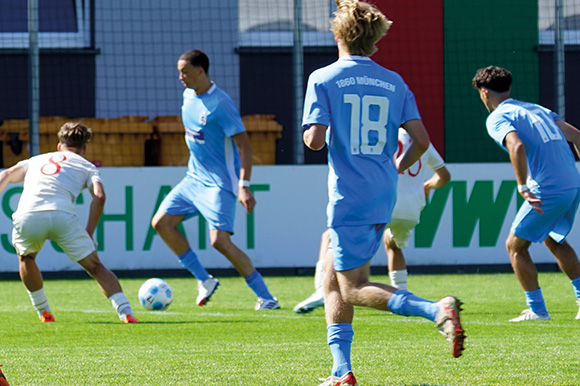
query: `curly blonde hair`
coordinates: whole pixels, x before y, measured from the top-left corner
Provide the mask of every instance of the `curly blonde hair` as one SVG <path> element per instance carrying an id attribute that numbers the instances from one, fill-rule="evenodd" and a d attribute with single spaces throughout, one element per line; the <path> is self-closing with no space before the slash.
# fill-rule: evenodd
<path id="1" fill-rule="evenodd" d="M 393 22 L 388 19 L 374 6 L 366 2 L 355 0 L 336 0 L 337 5 L 337 9 L 331 22 L 331 29 L 336 39 L 340 39 L 344 43 L 350 54 L 364 56 L 370 56 L 377 51 L 375 44 L 385 35 Z"/>

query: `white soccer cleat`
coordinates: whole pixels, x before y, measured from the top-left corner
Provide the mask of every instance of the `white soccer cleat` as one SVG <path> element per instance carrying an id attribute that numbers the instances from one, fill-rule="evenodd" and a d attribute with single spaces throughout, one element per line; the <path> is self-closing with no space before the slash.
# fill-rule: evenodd
<path id="1" fill-rule="evenodd" d="M 331 376 L 327 378 L 320 378 L 321 381 L 325 381 L 318 386 L 359 386 L 352 372 L 349 372 L 341 377 Z"/>
<path id="2" fill-rule="evenodd" d="M 209 300 L 220 284 L 218 280 L 210 276 L 210 278 L 203 281 L 198 281 L 198 296 L 196 302 L 199 306 L 205 305 Z"/>
<path id="3" fill-rule="evenodd" d="M 317 291 L 310 296 L 305 300 L 299 303 L 294 307 L 293 312 L 300 314 L 304 314 L 312 312 L 316 308 L 324 306 L 324 295 L 321 291 Z"/>
<path id="4" fill-rule="evenodd" d="M 280 309 L 280 306 L 276 298 L 272 299 L 264 299 L 259 297 L 257 302 L 254 308 L 256 311 L 265 310 Z"/>
<path id="5" fill-rule="evenodd" d="M 465 333 L 460 321 L 460 314 L 462 302 L 454 296 L 447 296 L 439 301 L 440 306 L 435 319 L 435 325 L 439 332 L 445 336 L 450 346 L 451 352 L 454 357 L 457 358 L 462 355 L 464 348 Z"/>
<path id="6" fill-rule="evenodd" d="M 538 314 L 534 313 L 531 309 L 527 309 L 523 311 L 519 314 L 521 315 L 517 317 L 509 320 L 511 322 L 532 321 L 544 321 L 551 320 L 551 318 L 549 314 Z M 577 318 L 578 320 L 578 315 Z"/>

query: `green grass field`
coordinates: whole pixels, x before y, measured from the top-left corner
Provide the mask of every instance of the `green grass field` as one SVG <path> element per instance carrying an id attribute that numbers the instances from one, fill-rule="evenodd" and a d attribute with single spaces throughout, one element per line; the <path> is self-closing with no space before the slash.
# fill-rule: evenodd
<path id="1" fill-rule="evenodd" d="M 44 286 L 57 322 L 40 324 L 20 281 L 0 281 L 0 364 L 11 386 L 146 385 L 319 385 L 318 378 L 329 376 L 332 361 L 327 343 L 323 308 L 308 315 L 295 315 L 291 308 L 311 293 L 314 281 L 309 277 L 265 277 L 272 291 L 279 299 L 284 309 L 259 313 L 253 310 L 255 298 L 240 277 L 220 278 L 221 286 L 207 306 L 199 307 L 194 304 L 197 293 L 194 280 L 189 278 L 167 279 L 174 291 L 174 302 L 166 312 L 147 312 L 137 302 L 137 291 L 144 278 L 120 280 L 142 324 L 122 325 L 93 280 L 47 280 Z M 463 323 L 467 333 L 466 350 L 460 359 L 452 358 L 445 340 L 428 321 L 362 308 L 355 311 L 352 357 L 354 371 L 360 386 L 414 385 L 580 385 L 580 321 L 574 320 L 577 310 L 572 288 L 565 275 L 557 273 L 541 273 L 540 280 L 552 321 L 521 324 L 507 323 L 526 306 L 514 274 L 414 275 L 409 276 L 410 289 L 419 295 L 435 300 L 452 293 L 464 301 Z M 386 282 L 386 276 L 374 276 L 373 280 Z"/>

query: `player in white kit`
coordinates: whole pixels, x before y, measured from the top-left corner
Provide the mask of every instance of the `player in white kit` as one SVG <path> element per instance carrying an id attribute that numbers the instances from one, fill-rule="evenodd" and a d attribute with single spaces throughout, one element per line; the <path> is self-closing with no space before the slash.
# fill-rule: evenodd
<path id="1" fill-rule="evenodd" d="M 407 270 L 405 258 L 403 254 L 402 249 L 407 247 L 413 230 L 419 222 L 421 213 L 431 190 L 441 188 L 449 181 L 451 177 L 443 159 L 431 143 L 427 150 L 416 163 L 404 172 L 400 174 L 397 186 L 397 197 L 395 206 L 393 210 L 391 223 L 387 224 L 384 236 L 384 241 L 388 259 L 388 267 L 391 283 L 395 288 L 407 289 Z M 402 156 L 412 141 L 405 129 L 399 129 L 398 138 L 398 150 L 396 157 Z M 434 174 L 428 178 L 430 172 Z"/>
<path id="2" fill-rule="evenodd" d="M 14 226 L 12 236 L 12 241 L 18 255 L 20 276 L 28 292 L 33 305 L 36 309 L 41 322 L 55 322 L 44 291 L 42 274 L 35 261 L 36 257 L 46 240 L 54 241 L 67 255 L 71 260 L 80 264 L 99 285 L 103 293 L 111 302 L 121 321 L 125 323 L 137 323 L 127 299 L 115 274 L 104 266 L 97 255 L 95 243 L 92 237 L 104 208 L 105 192 L 99 172 L 95 166 L 84 158 L 87 144 L 92 136 L 92 130 L 79 123 L 69 122 L 62 126 L 58 134 L 59 141 L 56 152 L 42 154 L 22 161 L 0 173 L 0 192 L 4 191 L 8 183 L 24 182 L 23 189 L 17 208 L 12 217 Z M 86 227 L 82 226 L 74 208 L 77 197 L 86 187 L 93 198 Z"/>

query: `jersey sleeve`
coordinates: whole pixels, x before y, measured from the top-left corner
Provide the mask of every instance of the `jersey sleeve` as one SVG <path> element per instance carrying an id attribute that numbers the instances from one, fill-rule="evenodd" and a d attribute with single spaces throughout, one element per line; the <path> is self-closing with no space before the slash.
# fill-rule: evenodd
<path id="1" fill-rule="evenodd" d="M 220 114 L 219 118 L 221 127 L 223 128 L 224 132 L 228 137 L 232 137 L 245 131 L 246 131 L 242 121 L 239 113 L 233 102 L 230 98 L 227 98 L 222 101 L 219 108 Z"/>
<path id="2" fill-rule="evenodd" d="M 417 119 L 421 120 L 421 118 L 416 102 L 413 92 L 407 87 L 406 90 L 404 104 L 403 108 L 402 123 L 412 120 Z"/>
<path id="3" fill-rule="evenodd" d="M 439 169 L 446 165 L 443 159 L 432 144 L 430 144 L 426 152 L 427 159 L 426 163 L 429 168 L 434 171 Z"/>
<path id="4" fill-rule="evenodd" d="M 330 126 L 330 102 L 328 98 L 328 95 L 321 83 L 316 81 L 316 73 L 313 73 L 309 78 L 304 102 L 304 106 L 302 126 L 305 130 L 309 128 L 310 125 L 315 124 L 321 124 L 326 126 Z"/>
<path id="5" fill-rule="evenodd" d="M 86 183 L 86 187 L 89 188 L 96 182 L 98 182 L 102 184 L 103 182 L 101 178 L 99 170 L 97 168 L 93 166 L 90 170 Z"/>
<path id="6" fill-rule="evenodd" d="M 20 166 L 24 168 L 25 172 L 29 171 L 28 170 L 29 164 L 29 159 L 24 159 L 26 160 L 22 160 L 17 163 L 16 166 Z"/>
<path id="7" fill-rule="evenodd" d="M 504 144 L 504 140 L 506 136 L 509 132 L 516 131 L 516 129 L 504 115 L 491 113 L 488 117 L 486 121 L 486 125 L 489 136 L 501 147 L 505 150 L 508 151 Z"/>
<path id="8" fill-rule="evenodd" d="M 563 120 L 556 112 L 550 111 L 549 113 L 551 117 L 552 117 L 554 121 Z"/>

